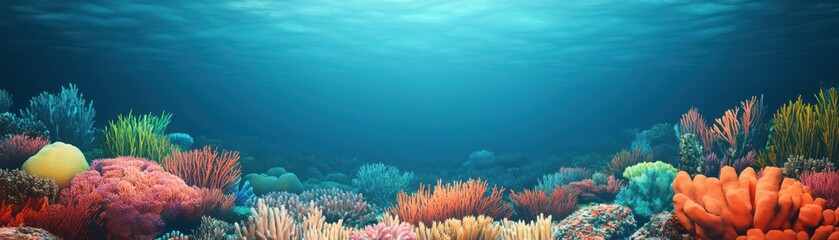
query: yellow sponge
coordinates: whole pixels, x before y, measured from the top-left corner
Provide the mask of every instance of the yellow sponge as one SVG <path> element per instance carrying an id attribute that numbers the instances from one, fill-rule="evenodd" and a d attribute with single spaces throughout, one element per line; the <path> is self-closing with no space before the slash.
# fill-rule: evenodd
<path id="1" fill-rule="evenodd" d="M 79 173 L 87 170 L 89 166 L 82 152 L 75 146 L 61 142 L 55 142 L 44 147 L 35 155 L 31 157 L 23 164 L 22 169 L 27 173 L 36 176 L 54 180 L 59 187 L 64 188 L 69 186 L 74 176 Z"/>

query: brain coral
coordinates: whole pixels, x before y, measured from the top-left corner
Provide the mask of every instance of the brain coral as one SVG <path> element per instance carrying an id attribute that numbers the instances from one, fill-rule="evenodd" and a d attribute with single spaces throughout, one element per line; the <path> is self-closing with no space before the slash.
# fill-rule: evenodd
<path id="1" fill-rule="evenodd" d="M 99 217 L 100 222 L 104 222 L 110 239 L 152 239 L 161 232 L 166 218 L 180 216 L 187 212 L 193 211 L 199 204 L 199 191 L 186 185 L 184 181 L 172 174 L 165 172 L 161 166 L 155 163 L 144 159 L 129 157 L 95 160 L 88 171 L 79 174 L 74 178 L 70 187 L 62 192 L 59 201 L 65 204 L 77 204 L 86 202 L 103 207 L 103 212 Z"/>
<path id="2" fill-rule="evenodd" d="M 88 164 L 85 157 L 79 149 L 72 145 L 61 142 L 56 142 L 45 146 L 36 154 L 23 163 L 22 169 L 29 174 L 36 176 L 54 180 L 59 187 L 64 188 L 68 187 L 71 181 L 75 175 L 88 169 Z"/>

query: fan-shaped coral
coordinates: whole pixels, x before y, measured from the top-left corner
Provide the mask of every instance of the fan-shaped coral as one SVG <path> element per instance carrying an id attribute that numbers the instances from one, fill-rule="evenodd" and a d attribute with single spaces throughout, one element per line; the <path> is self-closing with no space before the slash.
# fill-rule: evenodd
<path id="1" fill-rule="evenodd" d="M 165 170 L 178 176 L 182 179 L 189 185 L 196 186 L 201 188 L 220 189 L 225 192 L 232 190 L 241 174 L 239 159 L 239 153 L 235 151 L 229 152 L 224 150 L 220 153 L 215 149 L 209 146 L 205 146 L 204 148 L 182 153 L 177 151 L 171 155 L 164 158 L 162 166 Z"/>

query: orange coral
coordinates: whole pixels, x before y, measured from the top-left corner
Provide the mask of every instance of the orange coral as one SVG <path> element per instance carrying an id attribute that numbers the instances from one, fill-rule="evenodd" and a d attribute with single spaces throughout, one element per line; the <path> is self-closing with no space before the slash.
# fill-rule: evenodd
<path id="1" fill-rule="evenodd" d="M 607 167 L 606 170 L 610 175 L 615 176 L 622 176 L 625 169 L 630 166 L 634 165 L 641 162 L 649 162 L 653 160 L 652 156 L 643 152 L 641 149 L 636 149 L 633 151 L 623 150 L 617 153 Z"/>
<path id="2" fill-rule="evenodd" d="M 491 193 L 487 196 L 488 183 L 479 179 L 464 182 L 460 181 L 444 185 L 440 179 L 433 190 L 421 184 L 417 193 L 410 195 L 404 191 L 397 195 L 397 204 L 391 209 L 392 213 L 404 221 L 414 224 L 423 223 L 429 225 L 436 221 L 439 222 L 451 218 L 461 219 L 466 216 L 478 216 L 482 215 L 498 219 L 509 217 L 513 214 L 511 206 L 503 201 L 503 195 L 504 189 L 493 187 Z"/>
<path id="3" fill-rule="evenodd" d="M 190 208 L 185 209 L 184 215 L 188 221 L 199 221 L 201 217 L 206 215 L 213 216 L 222 216 L 228 212 L 233 207 L 235 200 L 235 195 L 227 195 L 218 189 L 208 189 L 204 188 L 197 191 L 199 196 L 196 204 Z"/>
<path id="4" fill-rule="evenodd" d="M 699 137 L 703 144 L 703 148 L 706 153 L 710 152 L 716 139 L 714 134 L 712 134 L 707 125 L 705 119 L 699 112 L 697 108 L 691 108 L 687 113 L 683 114 L 680 123 L 682 129 L 682 133 L 692 133 Z"/>
<path id="5" fill-rule="evenodd" d="M 676 217 L 687 230 L 703 239 L 787 239 L 786 237 L 793 239 L 823 239 L 839 237 L 839 232 L 834 232 L 833 226 L 839 225 L 835 210 L 824 210 L 825 199 L 811 197 L 809 187 L 804 186 L 799 182 L 789 178 L 784 179 L 780 168 L 766 167 L 760 176 L 751 168 L 747 168 L 738 176 L 734 168 L 726 166 L 721 171 L 719 178 L 708 178 L 699 174 L 693 179 L 684 171 L 678 173 L 673 183 L 675 194 L 673 198 Z"/>
<path id="6" fill-rule="evenodd" d="M 522 193 L 518 194 L 513 192 L 509 195 L 517 211 L 518 216 L 523 220 L 528 221 L 532 221 L 543 215 L 547 215 L 559 220 L 563 219 L 572 213 L 577 208 L 577 200 L 576 191 L 566 186 L 561 186 L 556 188 L 549 194 L 543 191 L 533 190 L 526 190 Z"/>
<path id="7" fill-rule="evenodd" d="M 230 190 L 235 184 L 241 173 L 239 161 L 239 153 L 235 151 L 229 152 L 224 150 L 219 154 L 218 150 L 214 149 L 209 146 L 205 146 L 204 148 L 182 153 L 178 152 L 174 153 L 163 160 L 163 166 L 165 170 L 178 176 L 182 179 L 189 185 L 204 188 L 209 188 L 220 189 L 224 191 Z"/>
<path id="8" fill-rule="evenodd" d="M 716 119 L 716 124 L 712 127 L 711 132 L 721 139 L 729 143 L 729 146 L 736 148 L 737 146 L 737 138 L 740 131 L 741 124 L 737 118 L 739 114 L 739 108 L 735 107 L 734 109 L 730 109 L 725 112 L 722 118 Z"/>

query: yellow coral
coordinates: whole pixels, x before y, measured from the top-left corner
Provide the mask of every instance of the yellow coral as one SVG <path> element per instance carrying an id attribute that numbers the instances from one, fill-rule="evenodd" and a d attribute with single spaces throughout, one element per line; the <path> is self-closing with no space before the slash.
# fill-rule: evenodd
<path id="1" fill-rule="evenodd" d="M 55 142 L 44 147 L 35 155 L 31 157 L 23 164 L 22 169 L 27 173 L 36 176 L 54 180 L 59 187 L 64 188 L 68 187 L 71 181 L 76 174 L 87 170 L 89 166 L 82 152 L 75 146 L 61 142 Z"/>

